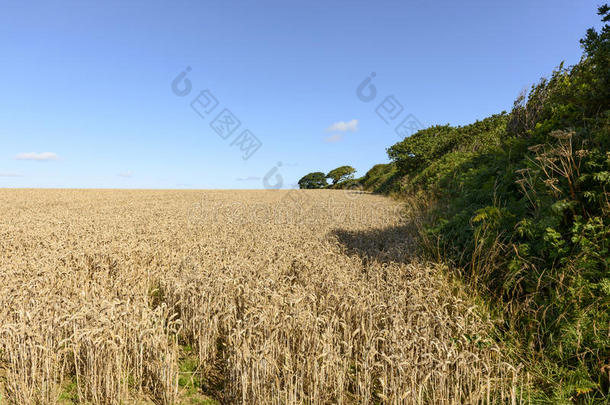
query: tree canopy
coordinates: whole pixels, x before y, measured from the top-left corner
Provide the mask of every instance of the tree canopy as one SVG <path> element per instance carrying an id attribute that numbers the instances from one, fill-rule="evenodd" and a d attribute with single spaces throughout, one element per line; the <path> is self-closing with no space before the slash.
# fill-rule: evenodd
<path id="1" fill-rule="evenodd" d="M 330 178 L 332 181 L 332 185 L 335 185 L 340 182 L 351 179 L 353 178 L 353 174 L 357 171 L 353 167 L 346 165 L 344 165 L 330 171 L 326 176 L 326 178 Z"/>
<path id="2" fill-rule="evenodd" d="M 300 189 L 317 189 L 324 188 L 328 186 L 326 179 L 326 175 L 322 172 L 312 172 L 302 177 L 298 182 Z"/>

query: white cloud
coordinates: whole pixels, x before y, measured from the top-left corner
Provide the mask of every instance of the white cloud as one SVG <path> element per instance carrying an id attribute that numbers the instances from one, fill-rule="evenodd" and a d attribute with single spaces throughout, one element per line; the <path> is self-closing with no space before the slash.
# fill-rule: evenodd
<path id="1" fill-rule="evenodd" d="M 31 152 L 27 153 L 20 153 L 16 155 L 16 159 L 19 160 L 27 160 L 44 161 L 57 160 L 58 158 L 57 154 L 52 152 L 44 152 L 38 153 L 34 152 Z"/>
<path id="2" fill-rule="evenodd" d="M 256 181 L 261 179 L 260 177 L 254 176 L 250 176 L 242 178 L 237 178 L 236 181 Z"/>
<path id="3" fill-rule="evenodd" d="M 324 138 L 324 142 L 328 143 L 332 143 L 341 142 L 339 141 L 343 140 L 344 134 L 338 133 L 340 134 L 335 134 Z"/>
<path id="4" fill-rule="evenodd" d="M 134 177 L 133 176 L 133 172 L 131 171 L 125 171 L 127 172 L 122 172 L 118 174 L 119 177 L 128 178 Z"/>
<path id="5" fill-rule="evenodd" d="M 22 177 L 22 175 L 17 173 L 9 172 L 0 172 L 0 177 Z"/>
<path id="6" fill-rule="evenodd" d="M 351 121 L 347 122 L 342 121 L 336 122 L 329 126 L 326 130 L 326 132 L 348 132 L 346 131 L 354 132 L 358 130 L 358 126 L 359 120 L 357 119 L 352 119 Z"/>

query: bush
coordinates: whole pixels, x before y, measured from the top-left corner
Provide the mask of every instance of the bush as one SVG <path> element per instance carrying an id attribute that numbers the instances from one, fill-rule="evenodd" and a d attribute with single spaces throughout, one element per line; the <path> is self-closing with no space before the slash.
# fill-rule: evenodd
<path id="1" fill-rule="evenodd" d="M 396 190 L 411 194 L 423 192 L 440 203 L 429 214 L 431 219 L 424 231 L 427 240 L 433 240 L 429 250 L 437 258 L 441 252 L 459 270 L 465 281 L 480 291 L 493 302 L 505 321 L 499 330 L 500 338 L 516 346 L 518 356 L 528 362 L 531 371 L 538 376 L 541 397 L 554 402 L 569 400 L 585 401 L 608 400 L 610 372 L 610 28 L 607 23 L 599 33 L 591 28 L 582 41 L 584 55 L 577 65 L 567 68 L 560 64 L 548 80 L 542 80 L 518 98 L 511 113 L 502 113 L 462 127 L 436 126 L 421 131 L 388 148 L 391 165 L 377 165 L 360 180 L 367 188 L 381 191 L 380 178 L 385 180 L 383 191 Z M 610 9 L 605 5 L 598 10 L 604 23 L 610 20 Z"/>

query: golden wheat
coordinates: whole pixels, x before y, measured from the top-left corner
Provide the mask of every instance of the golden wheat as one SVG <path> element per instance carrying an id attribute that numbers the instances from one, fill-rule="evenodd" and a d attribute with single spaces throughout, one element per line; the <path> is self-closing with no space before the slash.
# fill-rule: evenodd
<path id="1" fill-rule="evenodd" d="M 31 404 L 81 403 L 114 404 L 146 401 L 165 404 L 185 402 L 179 387 L 179 359 L 184 347 L 193 346 L 199 367 L 194 371 L 204 383 L 204 391 L 222 403 L 261 404 L 417 404 L 516 403 L 525 401 L 516 390 L 523 380 L 519 369 L 509 364 L 489 336 L 491 325 L 441 267 L 418 262 L 413 256 L 409 224 L 402 219 L 400 205 L 382 197 L 334 191 L 152 191 L 0 190 L 0 379 L 0 403 Z M 72 396 L 65 396 L 70 384 L 74 387 Z"/>

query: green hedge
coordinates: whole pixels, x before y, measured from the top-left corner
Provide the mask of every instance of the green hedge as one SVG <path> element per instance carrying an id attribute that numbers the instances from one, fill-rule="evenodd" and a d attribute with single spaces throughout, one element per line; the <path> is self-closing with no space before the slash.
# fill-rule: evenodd
<path id="1" fill-rule="evenodd" d="M 516 101 L 513 110 L 462 127 L 436 126 L 425 129 L 387 149 L 393 163 L 374 166 L 359 182 L 368 190 L 387 193 L 426 193 L 437 201 L 424 232 L 436 256 L 441 250 L 446 260 L 453 262 L 464 278 L 493 302 L 505 321 L 499 329 L 501 339 L 515 348 L 515 352 L 537 377 L 540 399 L 547 401 L 605 402 L 609 400 L 610 357 L 610 29 L 607 23 L 600 32 L 590 29 L 582 42 L 584 53 L 578 65 L 566 68 L 561 64 L 548 80 L 542 80 Z M 609 9 L 605 6 L 598 10 L 604 22 L 609 20 Z"/>

